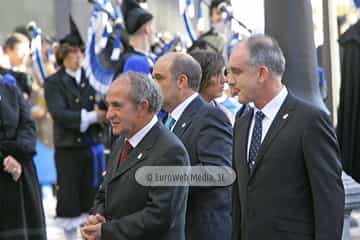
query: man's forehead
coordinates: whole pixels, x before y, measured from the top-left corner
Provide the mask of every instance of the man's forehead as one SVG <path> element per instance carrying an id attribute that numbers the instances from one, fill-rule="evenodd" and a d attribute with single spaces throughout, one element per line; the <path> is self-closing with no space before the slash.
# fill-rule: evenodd
<path id="1" fill-rule="evenodd" d="M 242 62 L 248 59 L 249 55 L 248 51 L 247 50 L 244 45 L 240 46 L 239 44 L 232 52 L 230 58 L 230 63 L 233 62 Z"/>
<path id="2" fill-rule="evenodd" d="M 159 73 L 163 73 L 169 70 L 169 66 L 171 65 L 171 60 L 168 59 L 170 58 L 160 58 L 156 63 L 153 70 L 153 74 Z"/>

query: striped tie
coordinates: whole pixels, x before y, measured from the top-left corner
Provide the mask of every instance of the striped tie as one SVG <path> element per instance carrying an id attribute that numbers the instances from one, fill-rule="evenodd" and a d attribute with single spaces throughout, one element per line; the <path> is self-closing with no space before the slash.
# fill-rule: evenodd
<path id="1" fill-rule="evenodd" d="M 251 142 L 249 151 L 248 162 L 250 170 L 251 170 L 255 163 L 255 161 L 256 157 L 261 145 L 262 131 L 262 120 L 263 120 L 265 116 L 263 112 L 259 111 L 257 111 L 255 115 L 255 122 L 252 134 Z"/>

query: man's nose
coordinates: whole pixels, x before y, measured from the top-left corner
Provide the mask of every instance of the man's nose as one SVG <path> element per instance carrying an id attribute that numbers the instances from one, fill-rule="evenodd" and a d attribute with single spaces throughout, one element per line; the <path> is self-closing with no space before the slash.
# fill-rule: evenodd
<path id="1" fill-rule="evenodd" d="M 106 110 L 106 115 L 105 116 L 107 120 L 111 120 L 111 119 L 113 116 L 113 112 L 109 107 L 107 111 Z"/>

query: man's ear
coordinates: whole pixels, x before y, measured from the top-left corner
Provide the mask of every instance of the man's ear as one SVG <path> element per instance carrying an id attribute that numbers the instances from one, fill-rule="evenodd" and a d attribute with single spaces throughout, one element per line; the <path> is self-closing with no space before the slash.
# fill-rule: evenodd
<path id="1" fill-rule="evenodd" d="M 146 114 L 149 112 L 150 105 L 148 101 L 149 100 L 143 99 L 138 105 L 138 109 L 140 110 L 141 114 L 147 113 Z"/>
<path id="2" fill-rule="evenodd" d="M 270 77 L 271 73 L 268 67 L 264 66 L 260 66 L 258 70 L 259 81 L 262 83 L 263 82 Z"/>
<path id="3" fill-rule="evenodd" d="M 143 31 L 145 34 L 149 34 L 151 31 L 151 23 L 149 22 L 145 24 L 143 30 Z"/>
<path id="4" fill-rule="evenodd" d="M 177 80 L 177 84 L 179 88 L 188 88 L 189 84 L 188 86 L 188 79 L 187 75 L 183 74 L 180 74 Z"/>

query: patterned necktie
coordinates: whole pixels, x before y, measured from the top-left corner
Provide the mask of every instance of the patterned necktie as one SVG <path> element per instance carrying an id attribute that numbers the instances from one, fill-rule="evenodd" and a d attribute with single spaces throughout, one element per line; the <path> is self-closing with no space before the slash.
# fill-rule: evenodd
<path id="1" fill-rule="evenodd" d="M 168 116 L 165 122 L 165 124 L 164 124 L 167 129 L 171 130 L 171 129 L 175 123 L 176 121 L 169 113 Z"/>
<path id="2" fill-rule="evenodd" d="M 255 115 L 255 122 L 252 134 L 251 142 L 249 152 L 248 160 L 249 168 L 252 169 L 255 163 L 255 160 L 258 152 L 261 145 L 262 131 L 262 120 L 263 120 L 265 116 L 263 112 L 259 111 L 257 111 Z"/>
<path id="3" fill-rule="evenodd" d="M 128 140 L 124 140 L 126 141 L 124 142 L 120 156 L 119 163 L 118 165 L 120 166 L 127 158 L 127 156 L 133 148 Z"/>

